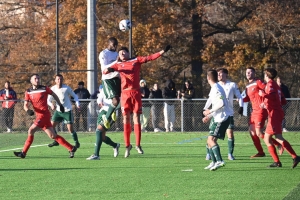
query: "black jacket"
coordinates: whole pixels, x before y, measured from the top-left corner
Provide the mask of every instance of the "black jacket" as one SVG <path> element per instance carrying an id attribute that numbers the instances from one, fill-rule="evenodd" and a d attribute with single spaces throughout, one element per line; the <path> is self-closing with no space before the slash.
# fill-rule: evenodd
<path id="1" fill-rule="evenodd" d="M 191 99 L 195 97 L 195 91 L 193 86 L 189 81 L 189 87 L 187 88 L 185 87 L 182 92 L 183 94 L 184 92 L 184 96 L 181 96 L 185 99 Z"/>
<path id="2" fill-rule="evenodd" d="M 175 83 L 170 79 L 171 80 L 166 81 L 166 86 L 163 90 L 162 94 L 164 99 L 176 99 L 177 97 L 177 92 L 175 87 Z M 164 101 L 168 104 L 172 104 L 175 102 L 173 101 Z"/>
<path id="3" fill-rule="evenodd" d="M 155 90 L 151 90 L 150 93 L 149 98 L 152 99 L 161 99 L 163 98 L 162 93 L 163 92 L 159 89 Z M 157 105 L 158 102 L 162 102 L 160 101 L 151 101 L 149 102 L 153 105 Z"/>
<path id="4" fill-rule="evenodd" d="M 79 89 L 81 88 L 78 88 L 74 90 L 74 92 L 78 97 L 80 99 L 90 99 L 90 95 L 91 96 L 88 90 L 85 88 Z M 87 105 L 89 102 L 87 101 L 80 101 L 81 106 L 83 104 Z"/>
<path id="5" fill-rule="evenodd" d="M 140 91 L 142 95 L 143 94 L 144 96 L 144 97 L 142 96 L 142 99 L 148 99 L 150 94 L 150 91 L 147 86 L 143 86 L 145 87 L 140 87 Z M 142 102 L 142 106 L 145 107 L 149 107 L 151 106 L 149 102 L 150 101 L 147 101 L 143 100 Z"/>
<path id="6" fill-rule="evenodd" d="M 291 97 L 288 87 L 282 83 L 281 83 L 280 87 L 284 97 L 287 98 L 291 98 Z"/>

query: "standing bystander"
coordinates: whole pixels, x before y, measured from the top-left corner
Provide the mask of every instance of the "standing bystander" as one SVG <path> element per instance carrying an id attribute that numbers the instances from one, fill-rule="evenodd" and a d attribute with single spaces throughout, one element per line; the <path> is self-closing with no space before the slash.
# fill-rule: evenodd
<path id="1" fill-rule="evenodd" d="M 155 133 L 156 132 L 162 132 L 162 131 L 159 127 L 159 122 L 160 114 L 162 110 L 162 106 L 160 101 L 152 101 L 154 100 L 150 101 L 151 105 L 151 111 L 152 121 L 152 125 Z M 162 92 L 157 83 L 156 83 L 152 86 L 154 87 L 150 89 L 150 93 L 149 98 L 152 99 L 162 99 Z"/>
<path id="2" fill-rule="evenodd" d="M 79 124 L 80 118 L 80 116 L 82 116 L 83 126 L 83 131 L 88 131 L 87 124 L 87 116 L 89 101 L 80 101 L 80 109 L 76 107 L 75 110 L 75 130 L 79 131 L 80 123 Z M 82 81 L 81 80 L 78 84 L 78 88 L 74 90 L 74 92 L 77 96 L 79 100 L 91 99 L 90 98 L 90 92 L 85 88 L 84 87 L 84 82 Z"/>
<path id="3" fill-rule="evenodd" d="M 162 94 L 164 99 L 165 99 L 163 111 L 164 113 L 164 119 L 166 132 L 171 132 L 174 130 L 175 116 L 175 110 L 174 101 L 170 100 L 171 99 L 176 99 L 177 97 L 177 92 L 175 87 L 175 83 L 170 79 L 166 81 L 166 86 L 163 90 Z"/>
<path id="4" fill-rule="evenodd" d="M 140 86 L 141 98 L 145 101 L 142 101 L 142 106 L 141 123 L 141 131 L 143 132 L 147 132 L 148 121 L 150 117 L 150 104 L 148 100 L 144 100 L 147 99 L 148 99 L 150 94 L 150 91 L 147 86 L 146 81 L 142 79 L 141 81 L 140 79 Z"/>

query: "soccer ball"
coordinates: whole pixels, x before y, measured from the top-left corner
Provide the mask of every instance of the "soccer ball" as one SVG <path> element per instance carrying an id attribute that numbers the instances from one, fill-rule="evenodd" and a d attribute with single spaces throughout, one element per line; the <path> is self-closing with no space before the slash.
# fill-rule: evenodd
<path id="1" fill-rule="evenodd" d="M 124 20 L 126 19 L 122 20 L 119 22 L 119 29 L 124 32 L 125 31 L 129 30 L 130 28 L 131 30 L 131 24 L 130 20 Z"/>

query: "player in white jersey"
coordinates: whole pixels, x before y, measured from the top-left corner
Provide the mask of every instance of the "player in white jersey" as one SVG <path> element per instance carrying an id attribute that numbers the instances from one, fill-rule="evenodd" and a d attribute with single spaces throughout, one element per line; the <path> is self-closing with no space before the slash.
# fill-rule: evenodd
<path id="1" fill-rule="evenodd" d="M 56 105 L 56 110 L 53 115 L 51 121 L 52 124 L 54 128 L 61 122 L 63 122 L 68 125 L 67 126 L 69 133 L 71 133 L 73 139 L 75 143 L 75 146 L 79 149 L 80 145 L 77 134 L 73 127 L 74 120 L 74 116 L 73 116 L 71 98 L 72 96 L 78 109 L 80 109 L 80 105 L 78 97 L 68 85 L 63 84 L 63 77 L 61 74 L 57 74 L 55 78 L 55 85 L 51 87 L 51 90 L 57 95 L 65 109 L 64 113 L 61 112 L 59 107 L 57 106 Z M 50 106 L 52 110 L 55 110 L 55 105 L 51 102 L 54 100 L 52 96 L 48 96 L 47 102 L 49 106 Z M 48 147 L 58 146 L 59 145 L 54 139 L 54 142 L 48 145 Z"/>
<path id="2" fill-rule="evenodd" d="M 94 154 L 87 158 L 87 160 L 99 160 L 100 158 L 100 150 L 102 143 L 103 142 L 113 147 L 114 153 L 114 157 L 117 157 L 119 153 L 119 149 L 120 145 L 121 144 L 113 142 L 110 138 L 106 136 L 106 132 L 107 130 L 103 124 L 102 116 L 106 114 L 108 109 L 111 104 L 112 100 L 111 99 L 107 99 L 104 94 L 103 89 L 101 89 L 99 94 L 98 95 L 97 102 L 101 109 L 100 109 L 97 121 L 96 140 Z M 114 121 L 111 121 L 111 126 L 113 122 L 114 124 Z M 100 85 L 99 90 L 101 87 Z"/>
<path id="3" fill-rule="evenodd" d="M 116 72 L 111 72 L 107 74 L 102 74 L 102 79 L 103 91 L 107 99 L 112 99 L 112 102 L 109 107 L 106 115 L 103 116 L 104 127 L 105 126 L 108 130 L 110 127 L 110 122 L 111 120 L 115 121 L 116 119 L 115 115 L 112 115 L 116 109 L 118 109 L 120 105 L 119 106 L 121 91 L 121 82 L 119 72 L 114 71 Z M 108 68 L 117 60 L 118 54 L 116 51 L 118 44 L 118 42 L 116 38 L 112 37 L 108 39 L 108 47 L 100 53 L 99 58 L 101 67 L 101 71 L 102 71 Z"/>
<path id="4" fill-rule="evenodd" d="M 228 144 L 228 158 L 229 160 L 233 160 L 235 159 L 233 155 L 234 147 L 234 136 L 233 132 L 234 128 L 234 117 L 233 119 L 234 114 L 234 110 L 233 106 L 234 96 L 238 99 L 239 105 L 240 106 L 238 112 L 241 116 L 243 112 L 243 100 L 241 96 L 240 92 L 236 84 L 237 83 L 231 82 L 228 78 L 228 70 L 224 68 L 219 68 L 218 70 L 217 68 L 218 76 L 218 82 L 223 88 L 226 94 L 226 100 L 227 98 L 229 105 L 230 113 L 229 120 L 230 118 L 230 123 L 227 130 Z M 206 160 L 210 160 L 210 155 L 207 148 L 207 151 Z M 204 109 L 207 110 L 206 106 Z"/>
<path id="5" fill-rule="evenodd" d="M 211 122 L 209 127 L 210 131 L 207 141 L 209 152 L 211 156 L 212 162 L 206 167 L 203 169 L 208 169 L 212 171 L 220 167 L 225 166 L 225 163 L 222 158 L 219 145 L 218 146 L 217 140 L 220 139 L 224 140 L 225 134 L 230 122 L 229 118 L 230 114 L 230 110 L 229 106 L 224 89 L 218 84 L 218 74 L 216 70 L 209 70 L 207 73 L 207 80 L 211 87 L 208 100 L 207 99 L 208 104 L 212 105 L 212 108 L 207 110 L 203 111 L 204 118 L 202 119 L 203 123 Z"/>

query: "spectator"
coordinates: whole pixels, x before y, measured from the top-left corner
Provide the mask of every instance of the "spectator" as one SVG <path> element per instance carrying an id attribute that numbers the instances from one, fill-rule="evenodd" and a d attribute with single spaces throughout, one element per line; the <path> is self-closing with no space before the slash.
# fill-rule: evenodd
<path id="1" fill-rule="evenodd" d="M 195 91 L 193 85 L 189 82 L 191 81 L 185 81 L 185 85 L 182 91 L 178 91 L 178 98 L 181 98 L 186 101 L 184 101 L 184 122 L 184 129 L 188 131 L 191 131 L 193 128 L 193 119 L 192 121 L 193 115 L 192 117 L 193 106 L 190 100 L 195 97 Z"/>
<path id="2" fill-rule="evenodd" d="M 6 100 L 2 102 L 3 113 L 3 117 L 5 124 L 7 128 L 7 132 L 11 132 L 12 130 L 14 114 L 14 107 L 16 103 L 17 97 L 16 93 L 12 88 L 9 81 L 6 81 L 4 86 L 5 88 L 0 91 L 0 100 Z"/>
<path id="3" fill-rule="evenodd" d="M 92 95 L 91 93 L 90 99 L 97 99 L 100 93 L 103 86 L 101 85 L 100 85 L 98 90 L 96 90 Z"/>
<path id="4" fill-rule="evenodd" d="M 159 116 L 161 112 L 162 108 L 160 102 L 158 101 L 150 101 L 151 105 L 151 109 L 152 123 L 154 131 L 155 132 L 162 132 L 162 130 L 158 128 L 159 120 Z M 154 87 L 150 89 L 150 93 L 149 98 L 152 99 L 163 99 L 162 92 L 159 88 L 157 83 L 156 83 L 152 86 Z"/>
<path id="5" fill-rule="evenodd" d="M 80 116 L 82 116 L 83 124 L 83 131 L 88 131 L 87 124 L 87 113 L 89 101 L 80 101 L 80 109 L 79 109 L 75 107 L 75 128 L 78 132 L 80 126 L 79 125 Z M 81 80 L 78 84 L 78 88 L 74 90 L 74 92 L 78 97 L 79 100 L 86 99 L 90 99 L 90 92 L 85 88 L 84 87 L 84 82 L 82 81 Z"/>
<path id="6" fill-rule="evenodd" d="M 143 132 L 147 132 L 148 121 L 150 116 L 150 105 L 149 101 L 144 101 L 146 100 L 142 101 L 142 106 L 141 123 L 141 131 Z M 147 86 L 146 81 L 142 79 L 141 81 L 140 79 L 140 90 L 142 99 L 148 99 L 150 94 L 150 91 Z"/>
<path id="7" fill-rule="evenodd" d="M 285 98 L 291 98 L 291 96 L 288 88 L 281 80 L 279 76 L 277 78 L 277 83 L 279 87 L 280 85 L 281 91 L 282 93 Z M 282 131 L 284 132 L 288 132 L 288 130 L 286 128 L 286 121 L 285 117 L 286 111 L 289 106 L 289 101 L 287 101 L 287 104 L 282 107 L 284 112 L 284 116 L 282 124 Z"/>
<path id="8" fill-rule="evenodd" d="M 170 79 L 166 81 L 166 86 L 163 91 L 163 97 L 166 101 L 164 103 L 164 117 L 166 133 L 174 130 L 175 116 L 175 112 L 174 101 L 170 101 L 169 99 L 175 99 L 177 98 L 177 94 L 175 86 L 175 83 Z"/>

